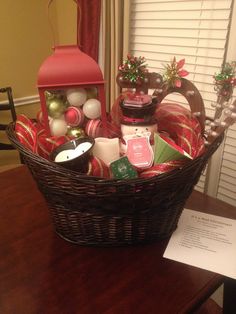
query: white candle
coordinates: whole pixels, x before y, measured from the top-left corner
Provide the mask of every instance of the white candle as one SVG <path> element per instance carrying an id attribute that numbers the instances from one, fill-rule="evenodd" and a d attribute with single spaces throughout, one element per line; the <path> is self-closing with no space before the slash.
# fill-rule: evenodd
<path id="1" fill-rule="evenodd" d="M 91 148 L 92 144 L 93 143 L 88 142 L 84 142 L 80 144 L 75 148 L 75 153 L 76 157 L 77 157 L 88 151 Z"/>
<path id="2" fill-rule="evenodd" d="M 69 150 L 64 150 L 58 153 L 55 158 L 55 162 L 61 162 L 68 161 L 74 158 L 74 150 L 72 149 L 67 149 Z"/>
<path id="3" fill-rule="evenodd" d="M 91 148 L 92 144 L 93 143 L 88 142 L 84 142 L 80 144 L 74 149 L 72 149 L 64 150 L 57 154 L 57 155 L 55 158 L 55 162 L 59 162 L 68 161 L 76 158 L 80 156 L 86 152 Z"/>
<path id="4" fill-rule="evenodd" d="M 95 144 L 93 150 L 93 155 L 99 158 L 104 161 L 105 164 L 108 165 L 113 161 L 119 158 L 120 157 L 119 146 L 119 139 L 117 138 L 110 139 L 101 137 L 99 137 L 95 139 Z"/>

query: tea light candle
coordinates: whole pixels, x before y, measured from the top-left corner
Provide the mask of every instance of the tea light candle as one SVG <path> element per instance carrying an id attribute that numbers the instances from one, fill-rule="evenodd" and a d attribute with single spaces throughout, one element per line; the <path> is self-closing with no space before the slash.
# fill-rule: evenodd
<path id="1" fill-rule="evenodd" d="M 82 155 L 90 149 L 92 145 L 92 143 L 88 142 L 84 142 L 80 144 L 74 149 L 72 149 L 64 150 L 58 153 L 55 158 L 55 162 L 62 162 L 71 160 L 76 158 Z"/>
<path id="2" fill-rule="evenodd" d="M 120 157 L 119 146 L 119 139 L 117 138 L 110 139 L 101 137 L 99 137 L 95 139 L 95 144 L 93 150 L 93 155 L 99 158 L 104 161 L 105 164 L 108 165 L 113 161 L 119 158 Z"/>

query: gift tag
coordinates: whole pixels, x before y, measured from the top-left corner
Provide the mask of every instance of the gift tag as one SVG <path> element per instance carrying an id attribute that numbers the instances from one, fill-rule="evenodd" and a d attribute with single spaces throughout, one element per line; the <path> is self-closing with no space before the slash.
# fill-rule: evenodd
<path id="1" fill-rule="evenodd" d="M 138 177 L 137 172 L 133 167 L 126 156 L 123 157 L 113 162 L 110 165 L 110 167 L 113 177 L 117 179 L 125 179 L 134 178 Z"/>
<path id="2" fill-rule="evenodd" d="M 145 135 L 141 136 L 133 137 L 125 136 L 124 138 L 127 144 L 127 152 L 126 154 L 131 164 L 138 168 L 145 169 L 151 167 L 153 163 L 153 151 L 149 141 L 150 137 L 150 132 L 147 132 Z"/>

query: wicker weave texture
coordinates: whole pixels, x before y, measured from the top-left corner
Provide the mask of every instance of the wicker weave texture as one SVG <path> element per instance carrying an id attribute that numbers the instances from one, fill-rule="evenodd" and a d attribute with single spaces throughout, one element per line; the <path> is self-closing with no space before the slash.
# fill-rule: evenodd
<path id="1" fill-rule="evenodd" d="M 56 232 L 62 237 L 67 240 L 81 245 L 114 246 L 143 243 L 169 237 L 176 228 L 179 218 L 185 203 L 191 193 L 210 157 L 222 142 L 223 136 L 219 137 L 208 149 L 205 154 L 186 164 L 183 168 L 151 178 L 140 178 L 120 181 L 111 179 L 110 180 L 86 176 L 63 168 L 27 150 L 17 139 L 14 130 L 14 123 L 8 125 L 7 132 L 8 136 L 13 145 L 18 149 L 48 204 Z"/>

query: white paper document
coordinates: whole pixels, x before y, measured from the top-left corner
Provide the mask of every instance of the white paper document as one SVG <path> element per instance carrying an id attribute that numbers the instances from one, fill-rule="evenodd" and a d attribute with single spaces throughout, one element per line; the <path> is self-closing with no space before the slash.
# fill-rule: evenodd
<path id="1" fill-rule="evenodd" d="M 166 258 L 211 271 L 236 279 L 236 220 L 225 218 L 218 216 L 206 214 L 188 209 L 184 209 L 180 218 L 177 229 L 172 235 L 163 256 Z"/>

